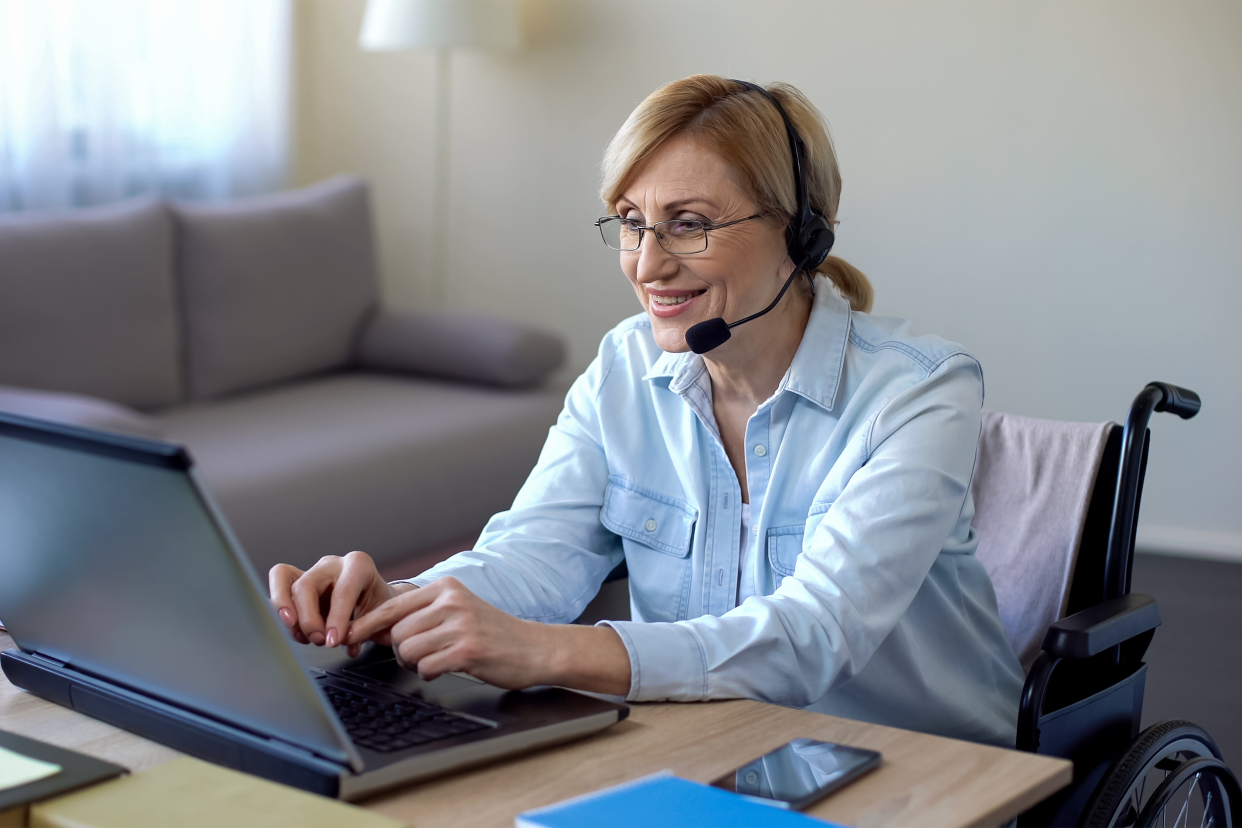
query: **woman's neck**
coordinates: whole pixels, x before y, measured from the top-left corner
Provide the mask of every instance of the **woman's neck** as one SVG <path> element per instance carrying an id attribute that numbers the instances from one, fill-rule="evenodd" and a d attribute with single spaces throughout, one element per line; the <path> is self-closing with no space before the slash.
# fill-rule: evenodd
<path id="1" fill-rule="evenodd" d="M 800 344 L 809 319 L 812 303 L 810 292 L 806 290 L 791 290 L 772 312 L 743 326 L 725 343 L 704 357 L 712 383 L 714 402 L 747 407 L 751 413 L 775 393 L 782 379 L 790 366 Z"/>

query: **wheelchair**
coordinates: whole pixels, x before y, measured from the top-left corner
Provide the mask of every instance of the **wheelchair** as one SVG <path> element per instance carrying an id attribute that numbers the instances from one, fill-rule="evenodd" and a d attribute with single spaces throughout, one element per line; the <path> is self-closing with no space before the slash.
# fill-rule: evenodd
<path id="1" fill-rule="evenodd" d="M 1242 791 L 1212 738 L 1202 728 L 1183 720 L 1162 721 L 1139 733 L 1147 667 L 1142 659 L 1162 618 L 1155 598 L 1130 592 L 1135 533 L 1150 444 L 1149 419 L 1154 412 L 1170 412 L 1188 420 L 1200 411 L 1200 399 L 1193 391 L 1157 381 L 1146 386 L 1132 404 L 1123 428 L 1108 423 L 1098 467 L 1078 535 L 1077 554 L 1068 559 L 1068 594 L 1063 616 L 1049 625 L 1027 673 L 1020 706 L 1016 748 L 1073 761 L 1073 783 L 1018 817 L 1018 826 L 1242 826 Z M 1070 425 L 1027 420 L 1047 426 Z M 1057 474 L 1055 468 L 1034 473 Z"/>

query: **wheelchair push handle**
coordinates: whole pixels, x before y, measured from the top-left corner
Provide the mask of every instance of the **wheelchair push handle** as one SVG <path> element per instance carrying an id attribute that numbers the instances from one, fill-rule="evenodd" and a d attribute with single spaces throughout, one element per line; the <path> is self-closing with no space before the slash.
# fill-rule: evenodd
<path id="1" fill-rule="evenodd" d="M 1151 382 L 1136 396 L 1127 417 L 1123 432 L 1122 445 L 1105 566 L 1104 600 L 1113 600 L 1129 593 L 1134 549 L 1134 537 L 1140 502 L 1142 482 L 1145 475 L 1149 438 L 1148 425 L 1153 412 L 1171 412 L 1184 419 L 1194 417 L 1202 407 L 1199 394 L 1188 389 L 1164 382 Z"/>
<path id="2" fill-rule="evenodd" d="M 1160 390 L 1162 398 L 1154 407 L 1155 412 L 1171 412 L 1184 419 L 1189 419 L 1193 417 L 1200 411 L 1201 403 L 1199 395 L 1193 391 L 1166 382 L 1151 382 L 1148 387 L 1154 387 Z"/>

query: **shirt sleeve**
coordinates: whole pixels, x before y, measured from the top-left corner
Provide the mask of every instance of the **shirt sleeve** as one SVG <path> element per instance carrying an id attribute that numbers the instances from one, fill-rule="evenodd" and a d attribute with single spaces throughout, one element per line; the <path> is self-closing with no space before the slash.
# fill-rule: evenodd
<path id="1" fill-rule="evenodd" d="M 611 368 L 615 351 L 606 337 L 598 357 L 570 389 L 564 406 L 544 445 L 539 460 L 508 511 L 497 514 L 488 523 L 473 549 L 456 555 L 408 581 L 421 587 L 440 577 L 453 576 L 485 601 L 520 618 L 560 624 L 575 620 L 597 592 L 606 575 L 624 558 L 619 538 L 600 524 L 600 512 L 608 479 L 608 467 L 603 448 L 597 403 L 600 389 Z"/>
<path id="2" fill-rule="evenodd" d="M 961 516 L 969 490 L 981 422 L 982 378 L 977 361 L 960 353 L 945 360 L 929 376 L 887 401 L 860 433 L 867 442 L 866 461 L 855 471 L 816 527 L 791 576 L 785 577 L 773 595 L 750 598 L 726 615 L 663 623 L 605 622 L 621 636 L 632 661 L 630 701 L 749 697 L 791 706 L 805 707 L 856 677 L 909 608 Z"/>

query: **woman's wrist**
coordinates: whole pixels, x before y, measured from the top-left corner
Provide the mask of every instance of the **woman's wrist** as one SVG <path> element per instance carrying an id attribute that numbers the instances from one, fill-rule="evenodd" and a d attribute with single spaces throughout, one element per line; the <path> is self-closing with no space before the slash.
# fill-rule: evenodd
<path id="1" fill-rule="evenodd" d="M 630 690 L 631 668 L 628 653 L 619 635 L 612 628 L 575 625 L 542 625 L 547 635 L 545 650 L 544 667 L 548 683 L 586 691 L 626 696 Z"/>

